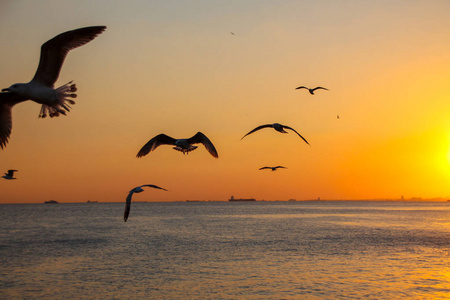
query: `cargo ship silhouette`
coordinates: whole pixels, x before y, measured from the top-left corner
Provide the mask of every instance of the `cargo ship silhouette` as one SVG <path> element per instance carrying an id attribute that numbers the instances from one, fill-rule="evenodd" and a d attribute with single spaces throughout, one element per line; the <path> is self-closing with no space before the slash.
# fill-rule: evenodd
<path id="1" fill-rule="evenodd" d="M 245 199 L 241 198 L 234 198 L 234 196 L 231 196 L 229 200 L 228 198 L 228 201 L 256 201 L 256 199 L 252 198 Z"/>

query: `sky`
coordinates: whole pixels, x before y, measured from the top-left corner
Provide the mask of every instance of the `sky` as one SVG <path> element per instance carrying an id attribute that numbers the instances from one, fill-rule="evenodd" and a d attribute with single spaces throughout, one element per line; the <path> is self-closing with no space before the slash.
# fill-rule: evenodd
<path id="1" fill-rule="evenodd" d="M 0 67 L 0 87 L 5 88 L 14 83 L 30 81 L 37 67 L 41 44 L 62 32 L 86 26 L 105 25 L 108 29 L 90 43 L 69 52 L 55 87 L 73 80 L 78 88 L 76 103 L 66 117 L 39 119 L 40 106 L 30 100 L 13 107 L 13 130 L 8 144 L 0 153 L 0 173 L 17 168 L 16 180 L 0 180 L 0 203 L 41 203 L 48 200 L 63 202 L 122 202 L 133 187 L 152 183 L 169 191 L 149 189 L 132 197 L 134 201 L 226 200 L 231 196 L 261 200 L 358 199 L 382 199 L 450 197 L 450 32 L 450 1 L 367 1 L 363 0 L 283 1 L 151 1 L 47 0 L 37 1 L 8 0 L 0 2 Z M 216 147 L 220 158 L 215 159 L 201 146 L 187 156 L 164 145 L 142 158 L 136 158 L 137 151 L 151 138 L 161 133 L 177 138 L 189 138 L 199 131 L 203 132 Z M 280 123 L 292 127 L 308 140 L 310 147 L 293 132 L 282 134 L 272 129 L 263 129 L 239 140 L 248 132 L 260 124 Z M 314 96 L 295 87 L 302 86 L 322 86 L 330 89 L 316 91 Z M 288 167 L 274 172 L 258 168 L 277 165 Z"/>

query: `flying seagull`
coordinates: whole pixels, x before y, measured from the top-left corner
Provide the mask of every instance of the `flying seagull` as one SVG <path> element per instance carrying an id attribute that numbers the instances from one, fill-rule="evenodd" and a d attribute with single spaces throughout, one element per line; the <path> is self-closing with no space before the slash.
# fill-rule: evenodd
<path id="1" fill-rule="evenodd" d="M 288 169 L 287 168 L 283 166 L 279 166 L 271 167 L 266 166 L 261 168 L 258 170 L 271 169 L 273 171 L 275 171 L 279 168 L 284 168 Z"/>
<path id="2" fill-rule="evenodd" d="M 210 140 L 201 132 L 197 132 L 194 136 L 186 139 L 175 139 L 171 137 L 164 134 L 160 134 L 149 140 L 140 150 L 137 155 L 138 158 L 146 155 L 150 152 L 154 150 L 161 145 L 175 145 L 174 149 L 183 153 L 183 154 L 187 154 L 191 151 L 195 150 L 198 147 L 192 145 L 200 143 L 204 145 L 207 150 L 213 157 L 218 158 L 218 154 L 214 146 Z"/>
<path id="3" fill-rule="evenodd" d="M 32 80 L 27 83 L 17 83 L 1 90 L 6 93 L 0 93 L 0 146 L 3 148 L 6 144 L 11 133 L 12 123 L 11 110 L 14 105 L 27 100 L 31 100 L 42 105 L 39 117 L 44 118 L 48 113 L 50 117 L 56 117 L 61 114 L 66 115 L 70 108 L 69 104 L 76 104 L 72 99 L 76 97 L 77 86 L 71 82 L 54 89 L 54 85 L 58 77 L 65 58 L 69 51 L 90 42 L 105 30 L 106 26 L 92 26 L 65 32 L 56 36 L 45 43 L 41 46 L 40 61 L 36 72 Z"/>
<path id="4" fill-rule="evenodd" d="M 309 144 L 306 139 L 302 136 L 294 129 L 288 126 L 279 124 L 280 123 L 274 123 L 272 124 L 268 124 L 259 126 L 249 132 L 241 138 L 241 140 L 246 136 L 258 130 L 265 128 L 273 128 L 277 131 L 283 133 L 289 133 L 284 130 L 284 129 L 288 129 L 293 131 L 300 137 L 309 145 Z"/>
<path id="5" fill-rule="evenodd" d="M 310 94 L 314 95 L 314 91 L 319 89 L 328 90 L 327 88 L 321 87 L 320 86 L 318 87 L 312 88 L 312 89 L 305 86 L 301 86 L 296 88 L 297 89 L 306 89 L 308 90 Z"/>
<path id="6" fill-rule="evenodd" d="M 124 214 L 124 221 L 126 222 L 128 218 L 130 212 L 130 208 L 132 196 L 135 193 L 140 193 L 144 191 L 142 187 L 151 187 L 157 189 L 161 189 L 167 191 L 166 189 L 153 185 L 147 184 L 149 185 L 143 185 L 136 187 L 131 190 L 130 191 L 126 199 L 126 204 Z"/>
<path id="7" fill-rule="evenodd" d="M 16 179 L 18 179 L 13 177 L 14 176 L 14 172 L 16 172 L 19 170 L 8 170 L 7 173 L 4 173 L 5 175 L 1 177 L 9 180 Z"/>

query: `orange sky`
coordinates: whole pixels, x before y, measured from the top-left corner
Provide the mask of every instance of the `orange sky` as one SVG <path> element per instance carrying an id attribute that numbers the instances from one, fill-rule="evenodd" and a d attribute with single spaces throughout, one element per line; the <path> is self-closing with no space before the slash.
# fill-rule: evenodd
<path id="1" fill-rule="evenodd" d="M 0 203 L 18 203 L 41 202 L 52 199 L 62 202 L 123 201 L 131 188 L 144 184 L 156 184 L 170 191 L 147 190 L 132 199 L 141 201 L 206 200 L 225 200 L 232 196 L 271 200 L 304 199 L 358 199 L 414 197 L 450 197 L 450 26 L 448 1 L 134 1 L 77 1 L 69 4 L 50 0 L 32 1 L 1 1 L 0 8 L 1 66 L 0 87 L 5 88 L 16 82 L 29 82 L 37 67 L 41 44 L 59 33 L 84 26 L 105 25 L 109 28 L 92 42 L 68 54 L 56 86 L 74 80 L 78 87 L 77 103 L 66 117 L 38 120 L 40 106 L 30 100 L 13 108 L 13 129 L 9 144 L 0 153 L 1 172 L 11 169 L 19 170 L 14 181 L 0 180 Z M 139 149 L 151 138 L 161 132 L 179 139 L 189 137 L 199 131 L 207 135 L 217 148 L 220 159 L 215 159 L 201 146 L 186 156 L 164 145 L 139 160 L 135 157 Z M 271 129 L 264 129 L 240 140 L 243 135 L 257 126 L 276 122 L 293 127 L 311 143 L 309 147 L 293 132 L 283 135 Z M 305 90 L 294 90 L 299 85 L 328 87 L 331 91 L 317 91 L 313 97 Z M 257 170 L 266 165 L 283 165 L 289 168 L 274 172 Z"/>

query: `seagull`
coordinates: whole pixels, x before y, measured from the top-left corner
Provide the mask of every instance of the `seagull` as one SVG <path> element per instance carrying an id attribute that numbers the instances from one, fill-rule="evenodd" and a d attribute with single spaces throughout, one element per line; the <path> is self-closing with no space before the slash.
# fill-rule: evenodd
<path id="1" fill-rule="evenodd" d="M 258 130 L 265 128 L 273 128 L 277 131 L 283 133 L 289 133 L 284 130 L 284 129 L 288 129 L 293 131 L 300 137 L 309 145 L 309 144 L 306 139 L 302 136 L 294 129 L 288 126 L 279 124 L 280 123 L 274 123 L 272 124 L 268 124 L 259 126 L 249 132 L 241 138 L 241 140 L 246 136 Z"/>
<path id="2" fill-rule="evenodd" d="M 146 155 L 150 152 L 154 150 L 161 145 L 175 145 L 174 149 L 183 153 L 183 154 L 187 154 L 192 151 L 199 147 L 192 145 L 200 143 L 204 145 L 206 149 L 213 157 L 218 158 L 218 154 L 214 146 L 210 140 L 201 132 L 197 132 L 194 136 L 186 139 L 175 139 L 171 137 L 164 134 L 160 134 L 149 140 L 140 150 L 137 155 L 138 158 Z"/>
<path id="3" fill-rule="evenodd" d="M 327 88 L 322 87 L 318 86 L 320 87 L 316 87 L 312 89 L 305 86 L 301 86 L 296 88 L 297 89 L 306 89 L 308 90 L 310 94 L 314 95 L 314 91 L 319 89 L 328 90 Z"/>
<path id="4" fill-rule="evenodd" d="M 13 177 L 14 176 L 14 172 L 16 172 L 19 170 L 8 170 L 7 173 L 4 173 L 5 175 L 1 177 L 9 180 L 16 179 L 18 179 Z"/>
<path id="5" fill-rule="evenodd" d="M 124 222 L 126 222 L 128 218 L 129 215 L 131 202 L 132 196 L 135 193 L 140 193 L 144 191 L 142 187 L 151 187 L 157 189 L 161 189 L 167 191 L 166 189 L 153 185 L 147 184 L 149 185 L 143 185 L 136 187 L 131 190 L 130 191 L 126 199 L 126 204 L 124 214 Z"/>
<path id="6" fill-rule="evenodd" d="M 261 168 L 258 170 L 268 169 L 272 169 L 270 170 L 275 171 L 279 168 L 284 168 L 288 169 L 286 167 L 282 166 L 270 167 L 266 166 Z"/>
<path id="7" fill-rule="evenodd" d="M 66 115 L 70 108 L 69 104 L 76 104 L 72 99 L 76 97 L 77 86 L 71 81 L 58 88 L 54 89 L 54 85 L 57 80 L 65 58 L 69 51 L 90 42 L 105 30 L 107 26 L 93 26 L 91 27 L 85 27 L 62 33 L 51 39 L 41 46 L 40 61 L 36 72 L 32 80 L 27 83 L 17 83 L 1 90 L 8 93 L 0 93 L 0 145 L 2 149 L 6 144 L 10 135 L 12 126 L 11 110 L 14 105 L 27 100 L 31 100 L 42 105 L 39 117 L 44 119 L 48 113 L 50 117 L 56 117 L 61 114 Z"/>

